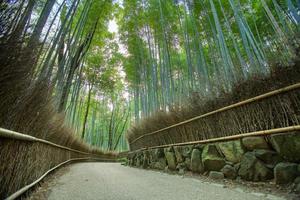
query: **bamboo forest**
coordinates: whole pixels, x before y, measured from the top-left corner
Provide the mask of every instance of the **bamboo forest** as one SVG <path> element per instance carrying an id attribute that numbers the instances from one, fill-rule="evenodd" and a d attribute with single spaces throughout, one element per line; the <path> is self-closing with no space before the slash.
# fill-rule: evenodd
<path id="1" fill-rule="evenodd" d="M 193 105 L 201 106 L 217 98 L 233 95 L 232 91 L 241 84 L 264 77 L 269 77 L 273 72 L 294 66 L 299 50 L 300 1 L 295 0 L 77 0 L 5 0 L 1 2 L 0 18 L 0 65 L 0 123 L 2 127 L 57 141 L 61 140 L 63 133 L 55 133 L 64 129 L 92 146 L 104 150 L 112 150 L 123 151 L 128 149 L 127 139 L 137 132 L 147 132 L 158 126 L 151 123 L 160 118 L 161 128 L 194 115 L 180 116 L 179 112 L 193 108 Z M 41 130 L 50 128 L 50 131 L 42 133 L 35 133 Z M 235 102 L 244 98 L 236 97 Z M 176 119 L 169 118 L 174 113 Z M 207 112 L 213 108 L 206 107 Z M 228 105 L 225 100 L 223 106 Z"/>
<path id="2" fill-rule="evenodd" d="M 17 199 L 90 199 L 121 200 L 143 199 L 147 200 L 208 199 L 220 200 L 227 199 L 299 199 L 300 187 L 300 0 L 0 0 L 0 199 L 12 200 Z"/>

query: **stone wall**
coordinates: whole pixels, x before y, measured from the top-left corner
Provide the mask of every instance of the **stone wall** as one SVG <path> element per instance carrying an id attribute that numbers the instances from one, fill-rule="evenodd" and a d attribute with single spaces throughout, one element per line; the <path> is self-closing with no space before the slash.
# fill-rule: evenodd
<path id="1" fill-rule="evenodd" d="M 294 184 L 295 190 L 300 192 L 300 132 L 291 132 L 289 133 L 276 134 L 264 137 L 263 136 L 247 137 L 237 140 L 216 143 L 192 145 L 180 146 L 176 146 L 165 148 L 150 149 L 146 150 L 133 152 L 128 154 L 128 165 L 144 168 L 149 168 L 163 170 L 168 169 L 183 174 L 187 171 L 191 171 L 195 173 L 206 174 L 210 177 L 216 179 L 221 179 L 225 178 L 232 179 L 240 178 L 249 181 L 265 181 L 274 179 L 276 184 Z"/>

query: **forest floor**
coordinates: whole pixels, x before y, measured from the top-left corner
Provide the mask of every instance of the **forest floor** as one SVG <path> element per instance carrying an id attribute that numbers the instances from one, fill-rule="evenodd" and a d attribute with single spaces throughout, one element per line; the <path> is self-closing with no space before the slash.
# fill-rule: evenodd
<path id="1" fill-rule="evenodd" d="M 271 187 L 265 187 L 258 185 L 241 184 L 236 182 L 224 181 L 213 181 L 201 176 L 196 176 L 188 174 L 182 176 L 169 174 L 151 170 L 146 170 L 122 166 L 118 163 L 110 163 L 89 162 L 85 163 L 76 163 L 60 169 L 45 180 L 28 198 L 30 200 L 43 199 L 58 200 L 101 200 L 99 199 L 108 200 L 158 200 L 162 199 L 167 200 L 178 199 L 183 200 L 198 199 L 204 200 L 208 199 L 219 200 L 255 200 L 268 199 L 272 200 L 287 199 L 295 199 L 294 195 L 276 189 Z"/>

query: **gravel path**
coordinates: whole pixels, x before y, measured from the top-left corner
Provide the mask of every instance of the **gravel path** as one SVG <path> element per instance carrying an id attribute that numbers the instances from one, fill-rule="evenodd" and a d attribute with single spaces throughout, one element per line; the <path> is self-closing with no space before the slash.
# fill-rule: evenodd
<path id="1" fill-rule="evenodd" d="M 168 174 L 155 171 L 139 169 L 121 166 L 119 163 L 105 163 L 90 162 L 86 163 L 79 163 L 71 165 L 69 170 L 64 174 L 56 179 L 47 193 L 48 199 L 53 200 L 140 200 L 224 200 L 241 200 L 282 199 L 276 196 L 259 193 L 253 193 L 246 192 L 239 188 L 224 188 L 222 184 L 211 183 L 192 178 L 184 178 L 181 176 Z"/>

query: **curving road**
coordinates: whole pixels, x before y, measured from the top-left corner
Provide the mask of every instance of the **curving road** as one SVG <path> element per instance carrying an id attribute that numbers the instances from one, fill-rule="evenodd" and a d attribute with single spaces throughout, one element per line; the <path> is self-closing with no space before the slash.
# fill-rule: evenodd
<path id="1" fill-rule="evenodd" d="M 222 184 L 211 183 L 192 178 L 184 178 L 181 176 L 168 174 L 155 171 L 145 170 L 121 166 L 119 163 L 105 163 L 90 162 L 86 163 L 79 163 L 71 165 L 69 170 L 64 174 L 56 179 L 53 185 L 47 193 L 48 199 L 53 200 L 140 200 L 224 200 L 250 200 L 273 199 L 282 199 L 276 196 L 259 193 L 252 193 L 246 192 L 239 188 L 224 188 Z"/>

